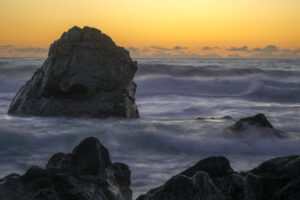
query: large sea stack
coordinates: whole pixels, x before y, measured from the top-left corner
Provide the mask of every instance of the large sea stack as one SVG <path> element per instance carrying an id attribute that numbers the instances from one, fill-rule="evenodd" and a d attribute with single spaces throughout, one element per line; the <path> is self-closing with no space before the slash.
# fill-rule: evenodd
<path id="1" fill-rule="evenodd" d="M 48 57 L 42 66 L 37 70 L 29 81 L 23 86 L 19 90 L 11 102 L 8 113 L 15 115 L 26 115 L 49 116 L 54 115 L 77 116 L 106 117 L 118 117 L 135 118 L 139 117 L 138 110 L 135 101 L 135 96 L 136 84 L 132 81 L 137 70 L 137 63 L 130 58 L 128 51 L 123 48 L 116 45 L 109 36 L 103 34 L 100 30 L 88 27 L 80 28 L 75 26 L 65 33 L 56 41 L 50 47 Z"/>

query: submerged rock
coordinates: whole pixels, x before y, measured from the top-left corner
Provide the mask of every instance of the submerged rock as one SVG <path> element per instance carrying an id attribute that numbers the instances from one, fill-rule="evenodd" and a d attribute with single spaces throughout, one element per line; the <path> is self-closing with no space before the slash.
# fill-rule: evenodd
<path id="1" fill-rule="evenodd" d="M 225 133 L 236 136 L 242 136 L 240 137 L 247 136 L 253 136 L 274 137 L 281 138 L 286 137 L 285 133 L 282 131 L 275 129 L 265 116 L 264 114 L 258 114 L 256 115 L 251 117 L 243 118 L 238 121 L 234 124 L 228 127 L 224 130 Z"/>
<path id="2" fill-rule="evenodd" d="M 136 200 L 183 200 L 241 200 L 296 200 L 300 199 L 300 156 L 290 156 L 288 157 L 280 157 L 266 161 L 256 168 L 247 172 L 240 173 L 236 172 L 232 169 L 228 160 L 224 157 L 211 157 L 201 160 L 195 165 L 181 173 L 173 177 L 160 187 L 151 190 L 146 194 L 142 195 Z"/>
<path id="3" fill-rule="evenodd" d="M 12 174 L 0 180 L 0 199 L 11 200 L 36 200 L 40 199 L 59 200 L 71 200 L 75 199 L 94 200 L 132 200 L 132 192 L 130 188 L 130 170 L 127 165 L 120 163 L 111 163 L 110 156 L 108 150 L 94 137 L 84 139 L 79 145 L 74 148 L 73 152 L 68 154 L 62 153 L 55 153 L 49 160 L 45 170 L 36 166 L 32 167 L 23 175 Z"/>
<path id="4" fill-rule="evenodd" d="M 37 115 L 41 116 L 54 115 L 79 116 L 106 117 L 114 116 L 119 117 L 135 118 L 139 116 L 135 100 L 136 84 L 132 81 L 137 70 L 137 63 L 131 60 L 128 51 L 123 48 L 115 45 L 111 38 L 95 28 L 85 27 L 82 29 L 75 26 L 65 33 L 56 41 L 50 47 L 48 57 L 40 69 L 37 70 L 29 81 L 23 86 L 19 90 L 11 102 L 8 113 L 15 115 Z"/>
<path id="5" fill-rule="evenodd" d="M 195 119 L 200 120 L 230 120 L 234 119 L 230 116 L 225 116 L 221 117 L 212 117 L 208 118 L 202 117 L 198 117 Z"/>

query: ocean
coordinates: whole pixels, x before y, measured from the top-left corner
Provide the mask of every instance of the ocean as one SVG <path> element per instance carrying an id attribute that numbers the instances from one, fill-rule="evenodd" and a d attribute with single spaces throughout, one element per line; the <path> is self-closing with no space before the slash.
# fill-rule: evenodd
<path id="1" fill-rule="evenodd" d="M 70 152 L 84 137 L 95 136 L 108 148 L 114 162 L 123 162 L 129 165 L 132 172 L 132 187 L 135 197 L 147 191 L 164 183 L 167 179 L 194 164 L 201 159 L 213 155 L 223 155 L 230 159 L 232 167 L 236 170 L 241 171 L 251 169 L 261 162 L 272 157 L 289 155 L 300 154 L 300 60 L 261 59 L 257 60 L 253 59 L 137 59 L 139 68 L 135 78 L 137 85 L 136 99 L 141 119 L 125 119 L 113 118 L 105 119 L 50 117 L 16 117 L 7 115 L 9 104 L 16 91 L 30 78 L 34 71 L 42 65 L 44 58 L 0 58 L 0 177 L 13 173 L 23 173 L 32 165 L 44 167 L 51 155 L 57 152 Z M 241 117 L 251 116 L 258 113 L 264 113 L 275 128 L 285 131 L 288 137 L 282 140 L 262 138 L 256 135 L 238 139 L 229 138 L 222 130 L 231 125 Z M 217 119 L 224 116 L 231 116 L 234 120 L 222 119 Z M 205 118 L 198 121 L 198 117 Z"/>

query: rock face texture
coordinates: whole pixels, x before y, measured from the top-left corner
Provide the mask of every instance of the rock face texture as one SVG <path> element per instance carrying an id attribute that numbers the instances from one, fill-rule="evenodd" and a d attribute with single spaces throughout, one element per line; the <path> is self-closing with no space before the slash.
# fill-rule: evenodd
<path id="1" fill-rule="evenodd" d="M 0 181 L 0 200 L 7 200 L 78 200 L 132 200 L 132 192 L 130 188 L 131 181 L 130 178 L 131 172 L 127 165 L 120 163 L 112 163 L 108 150 L 95 138 L 91 137 L 85 139 L 78 145 L 74 148 L 72 153 L 67 154 L 63 153 L 55 153 L 50 159 L 45 169 L 37 167 L 32 167 L 23 175 L 12 174 L 5 177 Z"/>
<path id="2" fill-rule="evenodd" d="M 116 46 L 110 37 L 95 28 L 85 27 L 81 29 L 75 26 L 65 33 L 56 41 L 50 47 L 48 57 L 40 69 L 37 70 L 29 81 L 23 86 L 19 90 L 11 102 L 8 113 L 15 115 L 35 115 L 44 116 L 55 115 L 78 116 L 105 117 L 119 117 L 134 118 L 139 117 L 138 110 L 135 101 L 136 84 L 132 81 L 137 70 L 137 63 L 130 58 L 128 51 L 121 47 Z"/>
<path id="3" fill-rule="evenodd" d="M 243 118 L 241 119 L 231 126 L 226 128 L 224 132 L 230 135 L 235 136 L 243 137 L 252 136 L 273 137 L 282 138 L 286 137 L 285 133 L 282 131 L 275 129 L 265 116 L 264 114 L 258 114 L 256 115 L 251 117 Z"/>
<path id="4" fill-rule="evenodd" d="M 247 172 L 240 173 L 236 172 L 232 169 L 228 160 L 224 157 L 210 157 L 200 161 L 195 165 L 181 173 L 173 177 L 160 187 L 150 190 L 147 194 L 139 196 L 137 200 L 223 200 L 296 200 L 300 199 L 300 156 L 289 156 L 287 157 L 281 157 L 269 160 L 263 163 L 254 169 Z"/>

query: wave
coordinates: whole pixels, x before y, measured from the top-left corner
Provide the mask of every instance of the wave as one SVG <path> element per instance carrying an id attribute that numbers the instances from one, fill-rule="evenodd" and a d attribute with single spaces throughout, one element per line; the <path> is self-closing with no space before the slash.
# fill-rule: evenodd
<path id="1" fill-rule="evenodd" d="M 270 60 L 272 61 L 264 60 L 242 60 L 238 61 L 226 60 L 211 60 L 207 61 L 190 59 L 185 59 L 181 60 L 177 59 L 166 60 L 162 59 L 152 59 L 148 60 L 139 60 L 138 69 L 136 76 L 137 78 L 141 78 L 145 76 L 164 76 L 188 78 L 215 78 L 238 77 L 245 77 L 243 76 L 251 77 L 259 75 L 260 76 L 275 78 L 279 78 L 290 77 L 299 78 L 300 74 L 300 60 Z M 43 58 L 0 58 L 0 76 L 2 79 L 6 77 L 16 79 L 27 79 L 35 70 L 41 66 L 45 59 Z"/>
<path id="2" fill-rule="evenodd" d="M 90 136 L 95 136 L 110 150 L 112 161 L 124 162 L 129 165 L 132 172 L 132 187 L 135 192 L 135 195 L 143 193 L 155 185 L 158 185 L 164 182 L 171 176 L 180 172 L 205 157 L 214 155 L 224 155 L 230 159 L 233 167 L 237 170 L 244 170 L 249 169 L 266 159 L 272 157 L 300 153 L 298 141 L 288 141 L 280 142 L 266 139 L 262 140 L 257 138 L 250 140 L 230 140 L 220 136 L 212 130 L 199 129 L 199 121 L 194 120 L 193 122 L 182 121 L 176 122 L 172 121 L 114 120 L 110 119 L 106 120 L 93 120 L 77 119 L 55 118 L 12 118 L 1 122 L 0 131 L 0 178 L 13 172 L 23 174 L 30 166 L 35 165 L 44 167 L 51 156 L 57 152 L 71 152 L 72 148 L 84 138 Z M 217 123 L 213 124 L 209 124 L 209 127 L 215 126 L 219 131 L 223 128 Z"/>
<path id="3" fill-rule="evenodd" d="M 186 79 L 170 77 L 150 77 L 136 80 L 138 86 L 137 93 L 137 97 L 144 97 L 156 95 L 164 96 L 167 95 L 174 95 L 198 97 L 241 98 L 260 101 L 281 102 L 300 102 L 300 82 L 289 82 L 278 80 L 250 78 L 238 79 L 210 79 L 206 80 L 198 79 Z"/>
<path id="4" fill-rule="evenodd" d="M 300 60 L 222 60 L 180 59 L 139 59 L 139 67 L 135 79 L 138 85 L 137 93 L 137 97 L 150 97 L 154 95 L 174 95 L 203 97 L 236 98 L 248 99 L 252 101 L 289 102 L 300 102 Z M 42 65 L 44 58 L 0 58 L 0 93 L 15 93 L 27 79 L 28 80 L 35 70 Z"/>
<path id="5" fill-rule="evenodd" d="M 229 67 L 227 68 L 223 66 L 206 65 L 200 66 L 193 66 L 185 65 L 187 66 L 177 65 L 172 65 L 158 64 L 154 65 L 150 64 L 139 64 L 139 68 L 136 76 L 146 76 L 163 75 L 175 77 L 228 77 L 245 76 L 264 75 L 270 77 L 300 77 L 300 71 L 296 70 L 271 69 L 255 68 L 257 67 L 247 68 L 246 67 L 240 68 L 235 68 Z"/>

